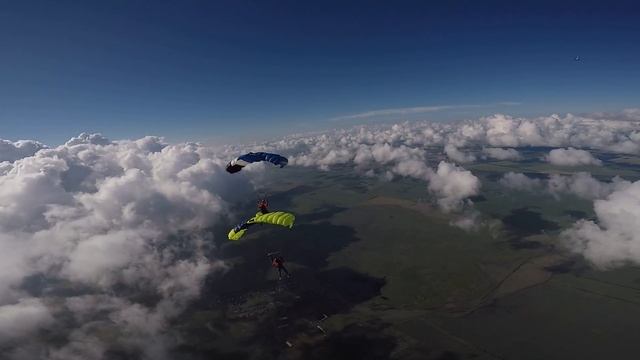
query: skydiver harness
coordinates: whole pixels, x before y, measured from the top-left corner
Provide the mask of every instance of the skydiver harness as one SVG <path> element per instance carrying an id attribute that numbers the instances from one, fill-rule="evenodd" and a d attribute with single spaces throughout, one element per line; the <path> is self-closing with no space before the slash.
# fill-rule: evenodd
<path id="1" fill-rule="evenodd" d="M 275 257 L 277 258 L 273 258 L 272 263 L 272 267 L 277 268 L 282 267 L 284 262 L 282 258 L 280 257 Z"/>

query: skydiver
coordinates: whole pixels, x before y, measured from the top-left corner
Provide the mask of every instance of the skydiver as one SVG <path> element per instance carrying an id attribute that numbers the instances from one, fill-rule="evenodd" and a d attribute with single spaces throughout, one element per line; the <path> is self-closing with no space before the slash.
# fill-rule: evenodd
<path id="1" fill-rule="evenodd" d="M 288 279 L 289 278 L 292 277 L 284 265 L 284 260 L 282 256 L 276 255 L 278 253 L 272 253 L 270 254 L 269 254 L 272 264 L 273 267 L 278 269 L 279 279 L 280 280 L 282 280 L 282 275 L 283 271 L 286 275 Z"/>
<path id="2" fill-rule="evenodd" d="M 268 202 L 265 198 L 258 200 L 258 207 L 259 211 L 263 214 L 269 213 L 268 206 Z"/>

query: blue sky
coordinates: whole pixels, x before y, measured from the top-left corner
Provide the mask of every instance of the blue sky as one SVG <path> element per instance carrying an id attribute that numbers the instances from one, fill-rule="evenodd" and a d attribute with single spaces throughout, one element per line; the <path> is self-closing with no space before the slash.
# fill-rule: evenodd
<path id="1" fill-rule="evenodd" d="M 615 111 L 640 105 L 640 6 L 630 1 L 529 2 L 445 1 L 434 4 L 422 1 L 26 1 L 3 2 L 0 6 L 0 138 L 13 139 L 33 138 L 54 145 L 82 131 L 101 132 L 111 138 L 132 138 L 148 134 L 165 136 L 171 141 L 230 142 L 371 121 L 425 118 L 439 120 L 470 118 L 500 112 L 526 116 L 560 112 Z"/>

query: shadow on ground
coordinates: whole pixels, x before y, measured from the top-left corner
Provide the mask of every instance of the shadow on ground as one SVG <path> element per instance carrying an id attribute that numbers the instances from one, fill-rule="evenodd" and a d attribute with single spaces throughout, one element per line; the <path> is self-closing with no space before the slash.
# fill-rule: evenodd
<path id="1" fill-rule="evenodd" d="M 191 354 L 195 358 L 206 358 L 210 355 L 218 358 L 241 359 L 245 357 L 256 358 L 255 349 L 260 349 L 259 358 L 278 358 L 286 350 L 285 341 L 308 332 L 317 335 L 319 330 L 312 324 L 324 314 L 329 316 L 350 311 L 354 306 L 379 295 L 385 283 L 384 279 L 372 277 L 347 267 L 327 269 L 328 256 L 359 240 L 351 227 L 331 224 L 327 220 L 345 208 L 328 206 L 307 214 L 298 215 L 294 229 L 265 225 L 252 227 L 250 233 L 238 242 L 223 242 L 214 255 L 232 264 L 225 274 L 213 274 L 207 278 L 199 300 L 192 305 L 184 318 L 202 311 L 221 311 L 229 314 L 233 309 L 242 308 L 258 295 L 264 303 L 259 309 L 251 305 L 256 310 L 240 320 L 229 318 L 214 326 L 222 330 L 238 322 L 247 321 L 258 325 L 241 339 L 229 339 L 237 350 L 227 354 L 209 354 L 206 349 L 199 353 L 197 344 L 181 348 L 182 352 Z M 381 339 L 375 338 L 368 344 L 364 334 L 356 334 L 350 330 L 329 335 L 327 351 L 340 351 L 339 346 L 346 346 L 344 352 L 349 352 L 351 340 L 359 341 L 362 347 L 372 348 L 375 353 L 384 353 L 384 349 L 393 348 L 392 340 L 388 340 L 383 349 L 374 350 L 374 346 Z M 275 280 L 275 273 L 266 254 L 278 250 L 292 274 L 292 279 Z M 275 195 L 276 203 L 283 204 L 290 202 L 291 197 Z M 285 327 L 280 323 L 282 318 L 288 319 Z M 308 190 L 301 186 L 296 192 Z M 348 337 L 345 341 L 340 340 L 343 335 Z"/>
<path id="2" fill-rule="evenodd" d="M 509 242 L 511 246 L 517 249 L 534 249 L 542 247 L 542 243 L 535 241 L 524 239 L 529 236 L 543 233 L 545 231 L 553 231 L 561 228 L 556 222 L 549 221 L 542 218 L 541 213 L 530 210 L 526 207 L 512 210 L 510 214 L 501 219 L 506 229 L 511 236 Z"/>

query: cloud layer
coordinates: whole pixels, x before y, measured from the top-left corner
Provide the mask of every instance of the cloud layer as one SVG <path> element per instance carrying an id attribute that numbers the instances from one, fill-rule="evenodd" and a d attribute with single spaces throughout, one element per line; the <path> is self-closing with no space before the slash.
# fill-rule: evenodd
<path id="1" fill-rule="evenodd" d="M 522 158 L 517 148 L 535 146 L 569 148 L 552 150 L 548 160 L 555 164 L 572 165 L 597 165 L 602 163 L 583 148 L 619 153 L 640 154 L 640 122 L 627 120 L 606 120 L 568 114 L 564 116 L 554 115 L 536 118 L 517 118 L 506 115 L 497 114 L 477 120 L 455 123 L 409 122 L 390 126 L 381 125 L 363 126 L 345 130 L 336 130 L 309 136 L 301 135 L 289 137 L 264 145 L 264 149 L 286 153 L 290 158 L 290 165 L 311 166 L 326 170 L 335 165 L 353 164 L 357 170 L 370 175 L 378 175 L 390 179 L 396 176 L 409 176 L 429 181 L 437 178 L 439 164 L 446 156 L 451 162 L 462 164 L 477 161 L 479 157 L 503 160 L 517 160 Z M 474 195 L 479 187 L 469 182 L 464 190 L 459 192 L 461 199 Z M 450 211 L 452 207 L 441 200 L 444 193 L 435 189 L 433 184 L 430 189 L 443 209 Z M 460 175 L 454 172 L 452 179 Z M 463 201 L 454 201 L 456 205 Z"/>
<path id="2" fill-rule="evenodd" d="M 590 151 L 640 155 L 640 122 L 635 109 L 629 109 L 622 114 L 558 115 L 535 118 L 521 118 L 498 114 L 471 121 L 452 123 L 413 122 L 387 126 L 379 125 L 332 131 L 317 135 L 289 137 L 266 145 L 265 148 L 284 152 L 290 155 L 294 165 L 313 166 L 326 170 L 335 165 L 352 164 L 356 170 L 368 175 L 376 175 L 391 179 L 396 176 L 408 176 L 428 181 L 427 187 L 444 211 L 458 211 L 469 203 L 467 199 L 479 192 L 480 180 L 468 171 L 451 163 L 466 164 L 480 159 L 521 160 L 520 147 L 553 147 L 546 158 L 551 164 L 562 166 L 602 165 L 602 161 L 594 157 Z M 552 175 L 546 180 L 530 178 L 522 174 L 509 173 L 500 180 L 501 184 L 512 189 L 547 192 L 557 197 L 570 194 L 601 204 L 609 196 L 630 190 L 631 183 L 617 177 L 608 182 L 599 181 L 586 172 L 572 175 Z M 609 231 L 609 227 L 594 231 L 596 224 L 587 222 L 573 229 L 574 248 L 596 263 L 610 265 L 618 260 L 597 261 L 591 242 L 606 241 L 605 236 L 594 235 Z M 631 256 L 626 248 L 628 261 L 640 262 L 640 254 Z M 597 214 L 607 221 L 608 213 L 603 209 Z M 467 223 L 467 217 L 459 224 Z M 451 162 L 442 161 L 446 158 Z"/>
<path id="3" fill-rule="evenodd" d="M 98 134 L 82 134 L 53 149 L 34 141 L 0 141 L 0 348 L 13 359 L 100 359 L 114 342 L 122 349 L 154 359 L 166 358 L 167 350 L 180 341 L 171 331 L 171 321 L 198 295 L 205 276 L 225 266 L 211 256 L 211 239 L 207 229 L 219 222 L 241 194 L 251 194 L 253 176 L 260 176 L 261 166 L 248 167 L 241 176 L 229 177 L 224 170 L 225 161 L 241 152 L 239 148 L 216 150 L 193 143 L 170 145 L 156 137 L 114 142 Z M 586 149 L 629 154 L 640 154 L 640 125 L 631 111 L 625 120 L 612 120 L 570 115 L 525 119 L 499 114 L 473 121 L 446 124 L 422 122 L 360 127 L 317 134 L 292 136 L 250 148 L 280 152 L 288 156 L 290 166 L 307 166 L 327 170 L 334 166 L 352 167 L 360 174 L 390 179 L 408 177 L 425 181 L 425 188 L 443 211 L 467 214 L 453 224 L 471 229 L 481 216 L 471 210 L 469 198 L 480 193 L 481 180 L 461 165 L 481 159 L 520 160 L 518 148 L 532 146 L 554 147 L 548 158 L 551 163 L 583 165 L 599 163 Z M 640 213 L 637 205 L 640 185 L 616 178 L 604 183 L 585 173 L 551 176 L 546 180 L 528 178 L 524 174 L 508 173 L 500 181 L 504 186 L 521 190 L 544 190 L 556 196 L 567 193 L 594 200 L 598 222 L 581 221 L 565 233 L 572 250 L 583 254 L 597 266 L 608 267 L 629 262 L 640 263 L 640 240 L 635 219 Z M 68 342 L 51 347 L 37 338 L 42 329 L 61 331 Z M 56 318 L 74 318 L 74 328 L 56 329 Z M 63 296 L 55 286 L 38 284 L 34 279 L 44 279 L 43 284 L 64 284 L 67 291 Z M 105 331 L 114 334 L 108 344 L 102 337 Z M 128 296 L 132 293 L 142 296 L 146 301 Z"/>
<path id="4" fill-rule="evenodd" d="M 397 176 L 416 178 L 428 182 L 428 190 L 435 195 L 437 202 L 444 211 L 456 211 L 461 209 L 465 203 L 463 200 L 478 193 L 480 188 L 480 180 L 470 172 L 454 164 L 439 160 L 430 166 L 428 158 L 429 153 L 420 145 L 406 137 L 408 129 L 406 125 L 395 125 L 389 128 L 381 127 L 363 127 L 347 130 L 341 130 L 314 136 L 290 138 L 267 145 L 267 149 L 289 154 L 289 164 L 294 165 L 312 167 L 328 170 L 331 166 L 347 164 L 353 165 L 355 170 L 370 176 L 380 176 L 389 180 Z"/>
<path id="5" fill-rule="evenodd" d="M 205 255 L 211 243 L 207 230 L 226 215 L 229 204 L 225 194 L 250 193 L 251 186 L 244 176 L 231 178 L 224 170 L 225 160 L 216 158 L 210 149 L 194 143 L 169 145 L 154 136 L 132 141 L 111 141 L 99 135 L 82 134 L 59 147 L 48 149 L 43 146 L 12 144 L 15 149 L 30 149 L 19 154 L 12 152 L 15 160 L 0 165 L 0 344 L 12 339 L 13 349 L 9 351 L 16 358 L 33 358 L 33 352 L 55 359 L 99 359 L 108 348 L 99 335 L 101 329 L 114 328 L 115 339 L 110 342 L 155 359 L 162 359 L 173 342 L 168 324 L 193 299 L 198 297 L 201 285 L 208 274 L 222 268 L 222 263 Z M 54 325 L 54 319 L 67 313 L 92 320 L 67 334 L 70 343 L 56 348 L 33 341 L 21 342 L 21 338 Z M 45 283 L 66 283 L 71 295 L 56 295 L 56 288 L 27 285 L 34 276 L 46 279 Z M 150 300 L 141 303 L 127 296 L 131 291 Z"/>
<path id="6" fill-rule="evenodd" d="M 388 144 L 394 147 L 404 146 L 414 149 L 423 149 L 437 147 L 444 150 L 454 161 L 467 162 L 473 160 L 473 156 L 465 153 L 467 149 L 482 149 L 486 156 L 498 159 L 517 159 L 519 155 L 517 148 L 534 146 L 558 148 L 571 148 L 554 154 L 577 157 L 584 155 L 581 151 L 585 149 L 591 149 L 617 153 L 640 154 L 640 121 L 598 119 L 568 114 L 564 116 L 554 115 L 536 118 L 519 118 L 497 114 L 476 120 L 450 123 L 416 122 L 397 124 L 390 126 L 379 125 L 361 126 L 346 130 L 336 130 L 317 135 L 302 135 L 287 137 L 281 140 L 267 144 L 266 148 L 276 149 L 287 152 L 298 159 L 300 165 L 316 164 L 323 167 L 350 162 L 352 157 L 351 152 L 358 151 L 360 145 L 370 146 Z"/>
<path id="7" fill-rule="evenodd" d="M 594 178 L 591 174 L 584 172 L 568 175 L 552 174 L 545 180 L 527 177 L 525 174 L 510 172 L 504 175 L 499 181 L 500 184 L 510 189 L 522 191 L 545 191 L 552 195 L 557 196 L 568 194 L 574 195 L 587 200 L 603 199 L 614 192 L 629 187 L 632 183 L 619 177 L 615 177 L 608 182 L 600 181 Z"/>

